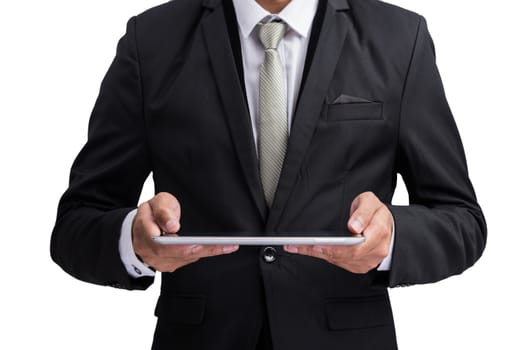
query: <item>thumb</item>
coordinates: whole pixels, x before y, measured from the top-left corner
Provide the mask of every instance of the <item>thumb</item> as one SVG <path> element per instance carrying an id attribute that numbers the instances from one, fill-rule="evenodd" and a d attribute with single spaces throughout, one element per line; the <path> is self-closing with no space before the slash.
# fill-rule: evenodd
<path id="1" fill-rule="evenodd" d="M 371 221 L 376 211 L 378 210 L 380 203 L 374 194 L 370 192 L 365 192 L 356 197 L 351 206 L 350 217 L 348 221 L 348 229 L 354 233 L 358 234 L 362 234 Z"/>
<path id="2" fill-rule="evenodd" d="M 163 192 L 158 194 L 150 200 L 148 202 L 152 210 L 152 214 L 157 225 L 166 233 L 174 234 L 180 230 L 180 221 L 181 211 L 179 202 L 174 196 L 165 192 Z"/>

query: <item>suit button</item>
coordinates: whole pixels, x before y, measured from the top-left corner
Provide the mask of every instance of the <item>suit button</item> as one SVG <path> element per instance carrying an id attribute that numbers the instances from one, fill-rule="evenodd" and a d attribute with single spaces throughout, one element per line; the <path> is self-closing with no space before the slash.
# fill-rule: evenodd
<path id="1" fill-rule="evenodd" d="M 276 252 L 275 248 L 271 247 L 265 247 L 263 251 L 263 257 L 265 262 L 268 263 L 272 263 L 276 260 L 276 256 L 277 252 Z"/>

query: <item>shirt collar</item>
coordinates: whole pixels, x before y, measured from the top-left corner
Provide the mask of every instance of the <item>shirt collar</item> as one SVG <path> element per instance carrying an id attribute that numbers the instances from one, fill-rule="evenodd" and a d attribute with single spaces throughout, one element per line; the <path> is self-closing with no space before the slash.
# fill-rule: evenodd
<path id="1" fill-rule="evenodd" d="M 285 22 L 290 28 L 302 37 L 307 38 L 309 35 L 318 5 L 318 0 L 293 0 L 279 13 L 274 15 L 263 8 L 254 0 L 233 0 L 235 10 L 240 30 L 240 34 L 245 38 L 249 37 L 258 23 L 269 18 L 279 18 Z"/>

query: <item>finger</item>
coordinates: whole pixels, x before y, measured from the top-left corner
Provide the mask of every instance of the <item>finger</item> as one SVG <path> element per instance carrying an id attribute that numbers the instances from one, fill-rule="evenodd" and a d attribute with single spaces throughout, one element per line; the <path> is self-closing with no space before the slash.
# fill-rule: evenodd
<path id="1" fill-rule="evenodd" d="M 195 258 L 205 247 L 201 245 L 164 245 L 154 242 L 153 241 L 154 246 L 153 251 L 156 256 L 165 259 L 173 259 L 186 260 Z"/>
<path id="2" fill-rule="evenodd" d="M 337 264 L 335 260 L 324 251 L 322 246 L 289 246 L 284 248 L 285 250 L 291 252 L 291 253 L 296 250 L 296 253 L 301 255 L 308 256 L 316 258 L 321 259 L 332 264 Z"/>
<path id="3" fill-rule="evenodd" d="M 299 252 L 304 251 L 304 249 L 307 247 L 303 246 L 289 245 L 285 245 L 284 248 L 284 250 L 290 253 L 295 254 L 302 254 Z"/>
<path id="4" fill-rule="evenodd" d="M 285 247 L 284 245 L 284 250 L 290 253 L 295 254 L 307 255 L 311 256 L 314 254 L 313 249 L 313 247 L 309 245 L 301 245 L 297 246 L 293 245 L 286 245 Z"/>
<path id="5" fill-rule="evenodd" d="M 208 257 L 226 254 L 231 254 L 239 249 L 239 245 L 194 245 L 190 246 L 189 245 L 185 246 L 161 246 L 158 255 L 163 258 L 174 258 L 182 260 L 191 260 L 197 258 L 197 259 Z"/>
<path id="6" fill-rule="evenodd" d="M 150 266 L 161 272 L 172 272 L 182 267 L 196 262 L 203 258 L 233 253 L 239 249 L 239 245 L 225 246 L 205 246 L 199 245 L 191 246 L 187 246 L 165 247 L 170 249 L 163 249 L 164 245 L 161 248 L 161 254 L 156 254 L 145 256 L 144 261 Z"/>
<path id="7" fill-rule="evenodd" d="M 338 261 L 343 260 L 341 261 L 346 261 L 353 260 L 356 254 L 361 248 L 357 246 L 335 246 L 329 245 L 327 246 L 314 246 L 313 249 L 314 251 L 327 257 L 332 260 Z"/>
<path id="8" fill-rule="evenodd" d="M 180 227 L 180 222 L 181 210 L 180 205 L 177 199 L 173 195 L 163 192 L 158 194 L 148 202 L 150 206 L 154 217 L 157 224 L 164 232 L 169 233 L 175 233 L 179 231 Z"/>
<path id="9" fill-rule="evenodd" d="M 382 204 L 374 194 L 370 192 L 365 192 L 356 197 L 351 206 L 350 217 L 348 221 L 348 229 L 352 232 L 357 234 L 361 234 L 366 228 L 370 222 L 375 212 L 379 209 Z"/>
<path id="10" fill-rule="evenodd" d="M 379 264 L 382 259 L 381 259 L 372 251 L 363 255 L 354 247 L 349 247 L 317 247 L 320 249 L 314 249 L 314 256 L 323 259 L 332 264 L 357 274 L 363 274 L 368 272 Z M 337 248 L 336 250 L 332 251 L 328 248 Z"/>
<path id="11" fill-rule="evenodd" d="M 329 263 L 358 274 L 363 274 L 375 267 L 366 259 L 364 257 L 360 259 L 352 258 L 350 253 L 350 258 L 347 258 L 345 254 L 341 254 L 338 252 L 329 250 L 333 247 L 339 249 L 343 247 L 323 246 L 285 246 L 284 249 L 289 252 L 294 252 L 296 249 L 296 253 L 324 260 Z M 352 246 L 350 247 L 346 246 L 349 250 L 355 249 L 357 248 Z"/>
<path id="12" fill-rule="evenodd" d="M 200 258 L 209 257 L 227 254 L 230 254 L 237 251 L 240 247 L 237 245 L 216 245 L 214 246 L 204 246 L 204 248 L 197 254 Z"/>
<path id="13" fill-rule="evenodd" d="M 294 254 L 298 253 L 298 246 L 292 245 L 286 245 L 285 247 L 284 245 L 284 250 L 290 253 Z"/>
<path id="14" fill-rule="evenodd" d="M 180 268 L 196 262 L 200 259 L 196 258 L 195 259 L 189 260 L 185 260 L 183 261 L 179 259 L 162 259 L 155 261 L 153 265 L 149 265 L 153 267 L 154 267 L 156 271 L 163 272 L 174 272 L 174 271 L 179 269 Z"/>
<path id="15" fill-rule="evenodd" d="M 287 245 L 289 246 L 284 246 L 284 250 L 290 253 L 294 254 L 298 254 L 312 256 L 317 257 L 328 258 L 336 256 L 342 257 L 342 255 L 351 257 L 351 252 L 345 252 L 343 248 L 350 248 L 354 249 L 353 246 L 323 246 L 319 245 L 311 246 L 301 246 Z"/>

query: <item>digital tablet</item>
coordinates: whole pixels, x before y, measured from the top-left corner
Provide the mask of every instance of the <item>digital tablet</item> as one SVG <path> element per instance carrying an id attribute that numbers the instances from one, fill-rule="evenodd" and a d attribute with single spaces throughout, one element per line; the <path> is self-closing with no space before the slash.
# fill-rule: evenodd
<path id="1" fill-rule="evenodd" d="M 161 245 L 233 245 L 254 246 L 277 245 L 355 245 L 365 241 L 365 237 L 361 236 L 354 237 L 348 236 L 344 237 L 322 236 L 234 236 L 159 236 L 152 239 Z"/>

